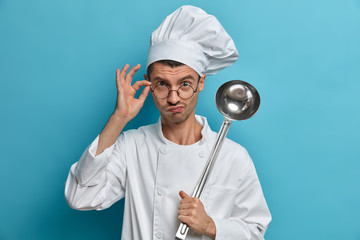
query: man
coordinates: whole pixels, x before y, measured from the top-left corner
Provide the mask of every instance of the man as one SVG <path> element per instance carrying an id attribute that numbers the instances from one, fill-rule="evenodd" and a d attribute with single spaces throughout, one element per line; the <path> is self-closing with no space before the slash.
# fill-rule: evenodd
<path id="1" fill-rule="evenodd" d="M 141 66 L 137 65 L 129 71 L 129 65 L 117 70 L 116 79 L 118 94 L 116 108 L 102 132 L 86 150 L 78 162 L 71 167 L 65 190 L 66 199 L 72 208 L 83 210 L 95 209 L 99 210 L 107 208 L 120 199 L 125 197 L 124 221 L 122 235 L 122 239 L 174 239 L 177 228 L 180 222 L 186 223 L 190 228 L 187 239 L 263 239 L 267 227 L 271 219 L 252 161 L 244 148 L 228 139 L 224 143 L 203 193 L 200 199 L 190 197 L 199 178 L 216 139 L 216 133 L 210 129 L 205 118 L 194 114 L 199 93 L 204 89 L 206 74 L 214 74 L 237 60 L 238 54 L 233 42 L 216 18 L 195 7 L 183 6 L 167 17 L 160 26 L 152 34 L 148 58 L 146 80 L 138 81 L 131 85 L 132 78 Z M 126 124 L 137 115 L 150 91 L 161 117 L 157 124 L 141 127 L 136 130 L 122 131 Z M 135 94 L 144 85 L 140 98 L 134 98 Z"/>

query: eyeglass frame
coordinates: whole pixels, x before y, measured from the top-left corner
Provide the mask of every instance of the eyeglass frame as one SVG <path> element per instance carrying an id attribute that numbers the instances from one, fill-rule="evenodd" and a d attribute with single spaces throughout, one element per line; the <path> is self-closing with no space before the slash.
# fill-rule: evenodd
<path id="1" fill-rule="evenodd" d="M 176 90 L 171 90 L 166 84 L 165 87 L 168 88 L 168 95 L 166 97 L 162 98 L 157 97 L 155 94 L 153 94 L 156 98 L 160 99 L 164 99 L 169 97 L 170 93 L 170 92 L 175 91 L 176 91 L 178 97 L 185 100 L 188 99 L 190 99 L 193 95 L 194 97 L 194 92 L 195 94 L 198 90 L 198 88 L 201 77 L 199 76 L 198 82 L 196 87 L 195 89 L 190 85 L 188 86 L 192 88 L 193 92 L 191 96 L 187 98 L 184 98 L 180 97 L 180 95 L 179 91 L 181 87 L 185 87 L 183 86 L 178 86 L 180 87 Z M 157 87 L 161 85 L 157 85 L 158 86 L 155 86 L 153 90 L 150 85 L 150 92 L 154 93 L 154 91 L 156 88 Z M 150 80 L 149 80 L 150 82 L 152 81 Z"/>

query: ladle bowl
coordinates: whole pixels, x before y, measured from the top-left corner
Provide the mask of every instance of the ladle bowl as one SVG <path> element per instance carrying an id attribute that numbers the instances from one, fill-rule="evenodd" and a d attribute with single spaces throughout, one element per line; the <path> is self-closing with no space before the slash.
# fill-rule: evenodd
<path id="1" fill-rule="evenodd" d="M 259 108 L 260 104 L 260 98 L 259 94 L 255 88 L 250 84 L 246 82 L 239 80 L 233 80 L 225 83 L 218 89 L 215 98 L 216 106 L 220 113 L 230 120 L 243 120 L 247 119 L 251 117 L 256 113 Z"/>

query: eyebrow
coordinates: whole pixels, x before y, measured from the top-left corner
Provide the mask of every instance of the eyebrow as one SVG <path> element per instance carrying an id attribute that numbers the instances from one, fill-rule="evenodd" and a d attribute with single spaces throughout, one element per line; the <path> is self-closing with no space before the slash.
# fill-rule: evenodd
<path id="1" fill-rule="evenodd" d="M 177 82 L 180 82 L 187 79 L 190 79 L 194 81 L 196 80 L 192 77 L 194 76 L 188 75 L 187 75 L 183 77 L 182 78 L 177 80 Z M 168 82 L 168 80 L 164 79 L 161 78 L 161 77 L 157 77 L 152 80 L 153 81 L 161 81 Z"/>

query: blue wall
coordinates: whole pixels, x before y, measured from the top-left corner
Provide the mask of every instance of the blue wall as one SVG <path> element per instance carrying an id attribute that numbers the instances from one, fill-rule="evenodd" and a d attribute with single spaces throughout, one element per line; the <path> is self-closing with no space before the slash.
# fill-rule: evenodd
<path id="1" fill-rule="evenodd" d="M 359 240 L 360 190 L 359 124 L 360 54 L 360 0 L 246 1 L 233 0 L 213 1 L 198 0 L 188 1 L 143 0 L 135 1 L 36 0 L 0 0 L 0 178 L 1 190 L 0 239 L 120 239 L 122 222 L 123 200 L 106 210 L 98 212 L 80 212 L 68 208 L 63 195 L 64 185 L 69 168 L 80 156 L 82 152 L 101 130 L 114 108 L 116 96 L 115 83 L 115 70 L 127 63 L 145 65 L 150 34 L 168 14 L 183 4 L 193 4 L 216 16 L 234 39 L 241 57 L 234 65 L 215 76 L 209 77 L 199 99 L 197 114 L 207 115 L 211 128 L 219 130 L 223 118 L 215 108 L 214 95 L 220 84 L 233 79 L 241 79 L 252 83 L 260 92 L 262 104 L 258 113 L 250 120 L 232 123 L 228 136 L 248 149 L 256 166 L 273 219 L 265 238 L 271 240 L 337 239 Z M 157 121 L 158 114 L 150 96 L 140 114 L 126 127 L 133 128 Z M 140 80 L 145 72 L 144 66 L 135 78 Z"/>

